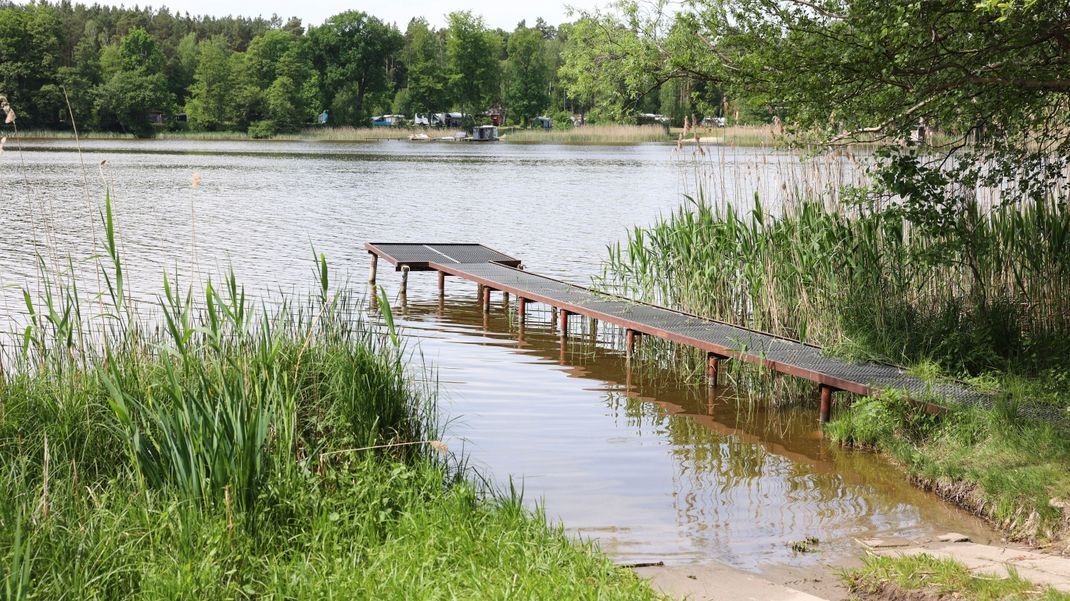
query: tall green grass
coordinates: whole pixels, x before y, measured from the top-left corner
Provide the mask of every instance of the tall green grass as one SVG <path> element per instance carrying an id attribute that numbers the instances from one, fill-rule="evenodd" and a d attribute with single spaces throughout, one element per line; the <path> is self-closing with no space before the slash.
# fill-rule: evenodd
<path id="1" fill-rule="evenodd" d="M 977 374 L 1015 364 L 1032 371 L 1063 366 L 1070 347 L 1070 262 L 1070 208 L 1063 202 L 1001 205 L 984 213 L 979 209 L 961 216 L 962 227 L 938 234 L 916 228 L 898 213 L 878 210 L 852 211 L 828 207 L 825 203 L 804 201 L 784 207 L 782 214 L 772 216 L 757 199 L 748 210 L 726 202 L 714 205 L 698 197 L 650 227 L 633 229 L 625 243 L 611 247 L 603 284 L 624 293 L 703 315 L 838 349 L 843 352 L 907 363 L 931 360 L 953 373 Z"/>
<path id="2" fill-rule="evenodd" d="M 25 292 L 24 326 L 4 339 L 0 359 L 0 549 L 0 595 L 5 599 L 315 599 L 575 598 L 653 598 L 645 584 L 586 545 L 575 543 L 524 508 L 519 497 L 471 485 L 461 459 L 440 455 L 433 391 L 416 382 L 399 337 L 365 321 L 362 304 L 347 291 L 333 292 L 326 259 L 318 257 L 313 290 L 253 302 L 232 273 L 193 289 L 165 279 L 154 311 L 132 302 L 109 200 L 101 214 L 105 233 L 100 266 L 102 293 L 82 298 L 72 268 L 57 274 L 44 258 L 36 290 Z"/>

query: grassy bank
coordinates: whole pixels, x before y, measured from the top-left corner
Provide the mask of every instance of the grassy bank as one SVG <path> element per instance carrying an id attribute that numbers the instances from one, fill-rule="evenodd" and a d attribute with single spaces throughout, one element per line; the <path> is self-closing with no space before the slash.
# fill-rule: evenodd
<path id="1" fill-rule="evenodd" d="M 844 579 L 851 591 L 864 599 L 893 599 L 927 601 L 948 596 L 965 601 L 1029 600 L 1040 599 L 1046 601 L 1070 601 L 1070 595 L 1048 588 L 1036 585 L 1014 575 L 1008 578 L 998 578 L 974 575 L 962 564 L 949 560 L 941 560 L 925 555 L 909 557 L 866 557 L 864 567 L 844 573 Z"/>
<path id="2" fill-rule="evenodd" d="M 165 280 L 154 316 L 131 308 L 109 209 L 105 218 L 108 263 L 97 272 L 106 289 L 102 298 L 82 303 L 72 281 L 43 272 L 39 294 L 27 292 L 26 328 L 5 339 L 0 374 L 0 562 L 0 595 L 5 599 L 256 599 L 653 598 L 653 594 L 630 573 L 526 511 L 515 494 L 497 495 L 473 486 L 436 438 L 434 391 L 416 384 L 397 338 L 362 321 L 360 306 L 346 293 L 330 293 L 326 260 L 320 262 L 316 292 L 300 297 L 277 297 L 269 304 L 252 303 L 232 275 L 194 298 Z"/>
<path id="3" fill-rule="evenodd" d="M 1024 416 L 1019 405 L 1008 395 L 1000 395 L 993 410 L 955 407 L 936 417 L 890 392 L 879 397 L 861 399 L 838 411 L 825 430 L 833 442 L 883 451 L 904 468 L 916 484 L 987 519 L 1013 538 L 1035 544 L 1052 546 L 1056 551 L 1070 552 L 1070 431 L 1065 427 Z"/>

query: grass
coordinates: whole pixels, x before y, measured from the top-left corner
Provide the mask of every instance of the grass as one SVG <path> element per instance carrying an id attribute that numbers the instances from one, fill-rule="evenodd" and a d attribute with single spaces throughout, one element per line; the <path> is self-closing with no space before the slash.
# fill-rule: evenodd
<path id="1" fill-rule="evenodd" d="M 0 551 L 0 598 L 15 599 L 322 599 L 586 598 L 648 599 L 656 596 L 629 571 L 615 566 L 589 545 L 570 540 L 540 514 L 527 512 L 516 490 L 499 491 L 473 485 L 460 457 L 441 455 L 433 391 L 417 384 L 395 332 L 364 322 L 361 304 L 344 290 L 333 293 L 326 259 L 319 257 L 314 291 L 254 303 L 232 275 L 205 284 L 197 295 L 165 278 L 155 312 L 132 307 L 109 200 L 101 213 L 105 234 L 98 271 L 103 293 L 84 302 L 70 274 L 42 268 L 35 291 L 26 291 L 25 327 L 4 339 L 0 359 Z M 390 305 L 379 303 L 388 319 Z"/>
<path id="2" fill-rule="evenodd" d="M 837 412 L 825 431 L 833 442 L 884 451 L 902 465 L 919 484 L 987 518 L 1016 538 L 1035 544 L 1051 543 L 1064 546 L 1070 533 L 1065 507 L 1070 499 L 1070 431 L 1063 427 L 1022 415 L 1020 406 L 1007 395 L 1002 395 L 992 410 L 954 406 L 941 415 L 932 415 L 892 391 L 879 396 L 863 398 Z"/>
<path id="3" fill-rule="evenodd" d="M 845 572 L 843 578 L 852 592 L 866 598 L 926 599 L 943 598 L 946 594 L 965 601 L 1021 601 L 1039 599 L 1046 601 L 1070 601 L 1070 595 L 1045 587 L 1033 584 L 1012 573 L 1008 578 L 1002 578 L 974 575 L 963 565 L 952 560 L 938 559 L 928 555 L 893 557 L 867 556 L 863 567 Z"/>

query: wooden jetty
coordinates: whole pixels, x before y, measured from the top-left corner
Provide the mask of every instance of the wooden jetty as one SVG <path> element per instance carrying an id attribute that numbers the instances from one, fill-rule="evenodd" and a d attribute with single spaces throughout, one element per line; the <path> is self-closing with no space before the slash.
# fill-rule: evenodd
<path id="1" fill-rule="evenodd" d="M 853 362 L 827 355 L 818 346 L 605 293 L 523 270 L 520 260 L 479 244 L 439 243 L 366 243 L 372 262 L 369 280 L 374 283 L 379 258 L 386 260 L 402 273 L 402 290 L 404 294 L 409 271 L 437 271 L 440 292 L 444 290 L 447 275 L 477 283 L 484 311 L 489 311 L 492 290 L 516 296 L 517 317 L 523 321 L 528 303 L 543 303 L 558 309 L 560 335 L 567 336 L 570 316 L 582 316 L 615 325 L 625 330 L 627 354 L 632 355 L 641 336 L 653 336 L 702 350 L 707 353 L 709 383 L 716 386 L 721 362 L 727 359 L 745 361 L 781 373 L 813 381 L 819 385 L 821 423 L 828 422 L 833 392 L 843 391 L 861 395 L 870 395 L 886 389 L 901 389 L 913 400 L 923 403 L 932 411 L 940 410 L 929 399 L 947 399 L 964 403 L 978 403 L 986 396 L 955 383 L 927 382 L 909 374 L 897 366 L 875 362 Z"/>

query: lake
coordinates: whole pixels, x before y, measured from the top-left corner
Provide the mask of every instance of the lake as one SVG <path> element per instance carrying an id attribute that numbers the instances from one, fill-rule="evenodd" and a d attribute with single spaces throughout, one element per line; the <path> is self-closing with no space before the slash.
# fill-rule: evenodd
<path id="1" fill-rule="evenodd" d="M 486 144 L 116 141 L 41 141 L 24 142 L 21 152 L 10 139 L 0 162 L 0 305 L 7 328 L 23 310 L 20 288 L 37 282 L 34 244 L 48 261 L 58 263 L 71 256 L 80 272 L 102 234 L 98 213 L 109 188 L 119 229 L 128 285 L 139 300 L 151 300 L 159 291 L 165 269 L 187 282 L 232 268 L 252 294 L 313 288 L 313 249 L 328 256 L 334 283 L 364 291 L 368 263 L 365 241 L 480 242 L 522 259 L 529 270 L 586 285 L 600 270 L 606 247 L 624 238 L 630 227 L 652 223 L 659 214 L 675 210 L 699 184 L 751 206 L 755 190 L 773 207 L 800 162 L 793 154 L 759 149 L 682 149 L 664 145 L 614 147 Z M 522 332 L 500 304 L 484 316 L 473 284 L 448 279 L 446 296 L 439 298 L 435 274 L 412 273 L 407 298 L 394 309 L 418 362 L 429 364 L 439 382 L 450 449 L 467 454 L 471 464 L 505 487 L 511 478 L 531 505 L 537 504 L 572 533 L 595 539 L 619 561 L 680 563 L 716 560 L 749 570 L 839 562 L 859 552 L 853 539 L 885 534 L 918 538 L 955 529 L 983 542 L 997 537 L 977 520 L 908 485 L 903 475 L 875 456 L 831 447 L 822 439 L 813 407 L 772 410 L 740 404 L 724 391 L 686 384 L 665 369 L 623 360 L 613 329 L 584 327 L 562 344 L 551 324 L 550 312 L 534 307 Z M 400 278 L 381 263 L 379 281 L 394 299 Z M 810 536 L 821 540 L 814 553 L 794 553 L 790 544 Z M 841 178 L 852 166 L 832 162 L 831 171 Z M 83 289 L 94 289 L 97 280 L 82 274 Z"/>

